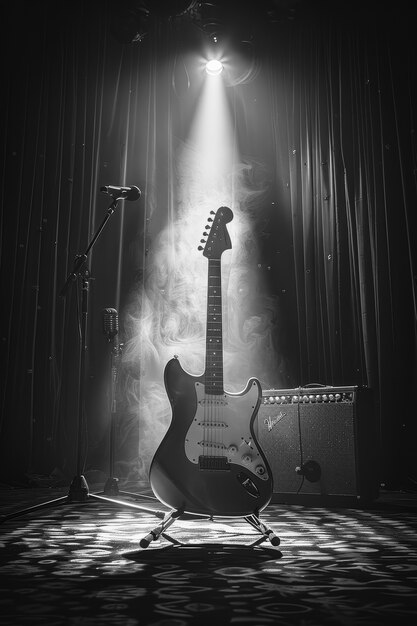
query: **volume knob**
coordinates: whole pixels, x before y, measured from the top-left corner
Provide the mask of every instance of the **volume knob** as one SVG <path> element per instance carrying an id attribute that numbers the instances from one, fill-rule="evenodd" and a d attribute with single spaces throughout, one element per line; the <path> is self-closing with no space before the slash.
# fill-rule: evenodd
<path id="1" fill-rule="evenodd" d="M 247 454 L 244 454 L 242 457 L 242 462 L 246 464 L 247 464 L 251 463 L 252 459 L 251 455 Z"/>
<path id="2" fill-rule="evenodd" d="M 262 465 L 257 465 L 255 469 L 255 471 L 258 475 L 263 476 L 265 473 L 265 467 Z"/>

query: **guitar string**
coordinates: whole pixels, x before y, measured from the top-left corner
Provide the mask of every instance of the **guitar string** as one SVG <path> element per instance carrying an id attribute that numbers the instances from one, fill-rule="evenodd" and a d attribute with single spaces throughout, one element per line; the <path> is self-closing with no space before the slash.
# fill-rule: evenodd
<path id="1" fill-rule="evenodd" d="M 217 398 L 221 397 L 216 393 L 207 394 L 205 388 L 204 415 L 204 422 L 207 426 L 204 440 L 208 443 L 204 447 L 207 455 L 216 456 L 224 456 L 224 438 L 223 427 L 219 425 L 223 420 L 222 401 Z M 221 275 L 221 267 L 220 260 L 213 259 L 209 263 L 208 302 L 208 312 L 207 321 L 211 326 L 216 325 L 214 329 L 209 327 L 209 342 L 213 345 L 213 338 L 216 337 L 216 343 L 220 343 L 216 333 L 220 333 L 220 339 L 222 332 Z M 205 382 L 211 392 L 219 390 L 215 386 L 223 380 L 222 361 L 222 343 L 217 347 L 212 345 L 208 350 L 208 370 Z M 222 375 L 215 380 L 216 371 Z M 220 295 L 217 295 L 217 288 L 220 288 Z M 216 297 L 221 301 L 219 303 L 215 302 Z M 219 350 L 221 353 L 220 360 L 218 354 Z M 219 308 L 220 310 L 220 321 L 218 320 L 219 316 Z"/>

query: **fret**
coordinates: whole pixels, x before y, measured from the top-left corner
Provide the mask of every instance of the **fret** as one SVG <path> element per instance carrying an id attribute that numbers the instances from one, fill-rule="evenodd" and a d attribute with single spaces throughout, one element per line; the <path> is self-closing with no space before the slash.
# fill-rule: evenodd
<path id="1" fill-rule="evenodd" d="M 221 282 L 221 264 L 220 259 L 209 259 L 208 270 L 207 303 L 206 351 L 205 385 L 206 393 L 215 395 L 224 394 L 223 383 L 223 359 L 222 336 L 222 305 Z"/>

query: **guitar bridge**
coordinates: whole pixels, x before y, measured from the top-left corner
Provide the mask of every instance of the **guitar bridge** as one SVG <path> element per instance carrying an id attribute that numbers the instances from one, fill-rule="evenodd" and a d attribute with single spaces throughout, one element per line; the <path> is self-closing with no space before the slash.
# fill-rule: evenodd
<path id="1" fill-rule="evenodd" d="M 227 460 L 227 457 L 221 456 L 208 456 L 200 455 L 199 458 L 199 469 L 202 470 L 221 471 L 225 471 L 230 470 L 230 465 Z"/>

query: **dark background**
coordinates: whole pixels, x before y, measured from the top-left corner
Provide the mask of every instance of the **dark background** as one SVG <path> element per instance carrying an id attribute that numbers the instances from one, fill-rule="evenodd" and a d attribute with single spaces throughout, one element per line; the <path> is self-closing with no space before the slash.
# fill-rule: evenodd
<path id="1" fill-rule="evenodd" d="M 200 3 L 186 2 L 11 2 L 3 18 L 4 40 L 1 109 L 2 230 L 1 269 L 2 317 L 1 482 L 17 486 L 45 478 L 65 481 L 74 474 L 77 427 L 78 340 L 76 287 L 72 286 L 64 300 L 58 297 L 76 255 L 82 253 L 107 212 L 108 198 L 98 192 L 104 184 L 136 184 L 143 192 L 135 207 L 120 207 L 104 230 L 89 259 L 92 276 L 89 295 L 87 385 L 83 457 L 84 469 L 107 468 L 108 409 L 101 393 L 108 355 L 101 324 L 102 307 L 117 306 L 122 326 L 133 292 L 143 285 L 147 255 L 158 232 L 172 217 L 168 207 L 172 136 L 185 138 L 198 84 L 186 60 L 216 31 L 241 53 L 241 64 L 228 77 L 241 154 L 249 165 L 247 186 L 258 192 L 250 209 L 259 252 L 254 260 L 267 296 L 259 300 L 260 316 L 266 301 L 271 303 L 270 350 L 276 366 L 257 373 L 264 387 L 288 388 L 313 383 L 336 385 L 366 385 L 374 389 L 380 480 L 391 487 L 414 488 L 416 432 L 416 147 L 417 49 L 409 3 L 396 4 L 287 1 Z M 129 440 L 121 450 L 127 476 L 136 462 L 138 424 L 121 416 Z"/>

